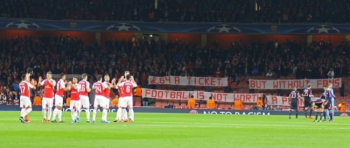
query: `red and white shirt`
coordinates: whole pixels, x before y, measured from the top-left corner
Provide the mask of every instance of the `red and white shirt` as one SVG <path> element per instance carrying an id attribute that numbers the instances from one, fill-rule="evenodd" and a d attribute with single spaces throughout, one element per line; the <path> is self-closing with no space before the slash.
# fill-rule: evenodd
<path id="1" fill-rule="evenodd" d="M 90 83 L 89 82 L 85 80 L 81 80 L 79 83 L 80 87 L 80 92 L 79 90 L 80 94 L 80 95 L 84 96 L 88 96 L 88 92 L 89 94 L 88 89 L 89 87 L 90 89 Z"/>
<path id="2" fill-rule="evenodd" d="M 60 79 L 57 83 L 57 88 L 56 86 L 57 90 L 56 95 L 63 97 L 64 90 L 65 86 L 64 80 Z"/>
<path id="3" fill-rule="evenodd" d="M 108 100 L 110 97 L 110 89 L 108 89 L 109 86 L 112 85 L 108 82 L 103 82 L 103 83 L 107 88 L 105 89 L 104 90 L 104 95 Z"/>
<path id="4" fill-rule="evenodd" d="M 51 98 L 52 100 L 54 93 L 54 86 L 56 85 L 56 81 L 52 79 L 48 80 L 49 79 L 46 79 L 41 82 L 40 83 L 43 87 L 44 85 L 44 90 L 43 97 L 47 98 Z M 51 81 L 53 84 L 52 86 L 50 83 Z"/>
<path id="5" fill-rule="evenodd" d="M 70 89 L 71 96 L 71 100 L 78 101 L 80 100 L 79 91 L 79 85 L 77 84 L 72 84 L 71 88 Z M 76 89 L 72 87 L 75 86 L 76 88 Z"/>
<path id="6" fill-rule="evenodd" d="M 123 94 L 124 90 L 123 92 L 123 86 L 122 85 L 118 86 L 117 87 L 119 94 L 120 99 L 121 97 L 125 97 L 124 92 Z"/>
<path id="7" fill-rule="evenodd" d="M 132 97 L 133 95 L 133 88 L 138 86 L 134 83 L 130 81 L 124 81 L 126 82 L 122 82 L 120 85 L 123 87 L 123 91 L 122 89 L 124 97 Z"/>
<path id="8" fill-rule="evenodd" d="M 33 85 L 25 81 L 23 81 L 19 83 L 20 90 L 21 92 L 21 96 L 26 97 L 30 97 L 30 89 L 33 88 L 34 88 Z"/>
<path id="9" fill-rule="evenodd" d="M 94 90 L 95 88 L 95 95 L 98 96 L 105 96 L 104 93 L 104 91 L 107 87 L 105 84 L 99 81 L 97 83 L 96 81 L 93 85 Z"/>

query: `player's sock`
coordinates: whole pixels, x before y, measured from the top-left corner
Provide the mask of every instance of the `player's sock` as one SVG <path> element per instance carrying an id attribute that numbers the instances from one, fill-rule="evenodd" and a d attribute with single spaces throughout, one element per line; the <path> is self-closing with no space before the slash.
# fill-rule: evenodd
<path id="1" fill-rule="evenodd" d="M 86 111 L 87 122 L 88 121 L 90 121 L 90 112 L 88 107 L 85 111 Z"/>
<path id="2" fill-rule="evenodd" d="M 330 120 L 333 120 L 333 116 L 331 110 L 329 116 L 330 116 Z"/>
<path id="3" fill-rule="evenodd" d="M 56 117 L 58 113 L 58 109 L 56 107 L 53 112 L 53 115 L 52 120 L 56 120 Z"/>
<path id="4" fill-rule="evenodd" d="M 291 117 L 292 110 L 290 110 L 289 113 L 289 117 Z"/>
<path id="5" fill-rule="evenodd" d="M 129 111 L 129 117 L 133 122 L 134 120 L 134 112 L 132 108 L 130 108 Z"/>
<path id="6" fill-rule="evenodd" d="M 52 111 L 51 107 L 48 111 L 48 116 L 47 120 L 51 120 Z"/>
<path id="7" fill-rule="evenodd" d="M 78 119 L 79 118 L 80 118 L 81 109 L 77 109 L 76 111 Z"/>
<path id="8" fill-rule="evenodd" d="M 75 111 L 73 109 L 71 112 L 72 121 L 74 121 L 76 119 L 75 116 Z"/>
<path id="9" fill-rule="evenodd" d="M 97 111 L 95 108 L 93 111 L 93 121 L 96 121 L 96 117 Z"/>
<path id="10" fill-rule="evenodd" d="M 315 118 L 316 121 L 318 118 L 319 112 L 317 112 Z"/>
<path id="11" fill-rule="evenodd" d="M 116 115 L 116 120 L 119 121 L 121 120 L 121 112 L 122 110 L 118 108 Z"/>
<path id="12" fill-rule="evenodd" d="M 305 114 L 306 119 L 307 117 L 307 111 L 309 110 L 306 109 L 304 110 Z"/>
<path id="13" fill-rule="evenodd" d="M 107 110 L 105 109 L 103 109 L 102 114 L 102 121 L 107 121 Z"/>
<path id="14" fill-rule="evenodd" d="M 45 118 L 46 120 L 46 109 L 43 109 L 42 112 L 44 120 Z"/>
<path id="15" fill-rule="evenodd" d="M 296 108 L 296 118 L 298 118 L 298 110 Z"/>
<path id="16" fill-rule="evenodd" d="M 320 116 L 320 120 L 318 121 L 321 121 L 323 116 L 322 117 L 322 113 L 320 113 L 321 115 Z"/>
<path id="17" fill-rule="evenodd" d="M 121 115 L 122 119 L 122 120 L 126 120 L 127 118 L 127 114 L 126 109 L 122 109 L 122 117 Z"/>
<path id="18" fill-rule="evenodd" d="M 29 121 L 28 114 L 27 114 L 24 119 L 25 121 Z"/>
<path id="19" fill-rule="evenodd" d="M 20 115 L 21 117 L 25 117 L 25 110 L 27 109 L 23 108 L 22 107 Z"/>
<path id="20" fill-rule="evenodd" d="M 27 116 L 32 110 L 32 108 L 29 108 L 25 110 L 25 116 Z"/>
<path id="21" fill-rule="evenodd" d="M 326 109 L 326 117 L 329 118 L 329 114 L 330 116 L 329 112 L 329 111 L 330 110 Z"/>
<path id="22" fill-rule="evenodd" d="M 62 110 L 58 110 L 58 120 L 61 121 L 62 121 Z"/>
<path id="23" fill-rule="evenodd" d="M 326 111 L 324 111 L 323 114 L 324 119 L 326 119 Z"/>
<path id="24" fill-rule="evenodd" d="M 313 116 L 312 115 L 313 109 L 310 109 L 309 117 Z"/>

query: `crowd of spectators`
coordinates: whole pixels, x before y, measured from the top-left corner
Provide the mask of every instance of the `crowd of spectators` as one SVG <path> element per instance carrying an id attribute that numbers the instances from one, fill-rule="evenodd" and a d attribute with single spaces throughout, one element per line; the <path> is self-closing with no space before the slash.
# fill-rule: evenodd
<path id="1" fill-rule="evenodd" d="M 193 0 L 189 1 L 185 0 L 160 0 L 158 12 L 160 14 L 159 18 L 163 21 L 191 22 L 239 22 L 247 12 L 253 10 L 249 10 L 249 5 L 247 0 L 214 0 L 216 1 L 210 0 Z"/>
<path id="2" fill-rule="evenodd" d="M 57 1 L 51 0 L 3 0 L 0 5 L 0 16 L 11 18 L 32 18 L 55 19 L 102 20 L 135 21 L 166 21 L 189 22 L 241 22 L 246 19 L 251 20 L 248 22 L 285 22 L 294 23 L 316 22 L 345 23 L 350 19 L 347 14 L 350 12 L 350 2 L 346 0 L 258 0 L 254 1 L 250 0 L 167 0 L 84 0 L 73 1 L 69 0 L 61 0 Z"/>
<path id="3" fill-rule="evenodd" d="M 148 17 L 148 13 L 155 9 L 154 0 L 88 0 L 79 0 L 75 1 L 69 0 L 61 0 L 57 1 L 53 0 L 15 0 L 17 1 L 9 0 L 3 0 L 0 5 L 0 13 L 3 17 L 18 18 L 33 18 L 56 19 L 69 19 L 92 20 L 117 20 L 138 21 Z"/>
<path id="4" fill-rule="evenodd" d="M 91 82 L 97 74 L 102 74 L 107 73 L 113 77 L 119 78 L 125 70 L 130 70 L 136 79 L 136 81 L 144 87 L 147 87 L 147 75 L 160 76 L 170 75 L 179 76 L 228 77 L 233 81 L 238 81 L 241 77 L 258 76 L 269 76 L 277 78 L 294 74 L 296 79 L 313 78 L 341 77 L 349 74 L 350 66 L 350 43 L 347 41 L 334 45 L 327 41 L 313 41 L 309 46 L 305 43 L 298 43 L 291 41 L 280 42 L 271 40 L 267 42 L 247 42 L 242 40 L 232 41 L 231 47 L 224 49 L 217 43 L 204 47 L 200 47 L 195 44 L 186 44 L 179 40 L 166 42 L 162 40 L 139 40 L 135 39 L 127 41 L 109 40 L 101 45 L 95 43 L 88 45 L 78 38 L 66 36 L 48 37 L 36 37 L 20 36 L 10 39 L 5 39 L 0 41 L 1 56 L 0 61 L 0 75 L 1 87 L 8 91 L 3 92 L 9 98 L 12 91 L 16 92 L 14 85 L 20 81 L 20 76 L 29 67 L 34 68 L 34 74 L 33 78 L 40 76 L 44 76 L 44 72 L 51 71 L 55 74 L 63 73 L 74 74 L 89 73 Z"/>
<path id="5" fill-rule="evenodd" d="M 349 20 L 349 16 L 347 15 L 350 11 L 350 1 L 346 0 L 286 0 L 256 0 L 257 3 L 256 8 L 255 22 L 278 22 L 301 23 L 322 23 L 326 22 L 331 23 L 345 23 Z"/>

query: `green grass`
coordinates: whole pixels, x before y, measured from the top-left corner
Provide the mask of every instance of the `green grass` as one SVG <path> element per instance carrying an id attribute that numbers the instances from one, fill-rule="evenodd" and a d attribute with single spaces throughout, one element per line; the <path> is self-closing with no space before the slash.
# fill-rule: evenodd
<path id="1" fill-rule="evenodd" d="M 62 124 L 58 123 L 45 124 L 41 123 L 41 112 L 31 112 L 30 117 L 32 123 L 28 124 L 21 124 L 18 119 L 19 115 L 19 112 L 0 112 L 0 148 L 14 147 L 19 148 L 36 147 L 40 148 L 47 147 L 53 148 L 58 147 L 68 147 L 72 148 L 81 147 L 86 148 L 90 147 L 97 148 L 127 147 L 138 148 L 150 147 L 155 148 L 211 148 L 215 147 L 224 148 L 290 148 L 298 148 L 303 147 L 307 148 L 316 147 L 347 147 L 350 136 L 350 118 L 342 117 L 338 117 L 332 122 L 315 123 L 310 119 L 298 118 L 289 119 L 285 116 L 252 116 L 218 115 L 167 114 L 136 113 L 136 122 L 132 123 L 119 123 L 103 124 L 99 122 L 94 124 L 85 123 L 85 113 L 81 114 L 82 123 L 73 124 L 69 123 L 70 119 L 70 113 L 64 113 L 63 118 L 67 123 Z M 108 119 L 112 121 L 115 117 L 115 113 L 109 113 Z M 98 120 L 102 113 L 98 113 Z"/>

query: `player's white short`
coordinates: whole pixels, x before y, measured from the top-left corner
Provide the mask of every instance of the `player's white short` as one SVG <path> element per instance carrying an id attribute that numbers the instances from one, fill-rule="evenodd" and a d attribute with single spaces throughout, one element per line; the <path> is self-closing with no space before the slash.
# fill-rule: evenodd
<path id="1" fill-rule="evenodd" d="M 95 98 L 94 102 L 94 106 L 95 108 L 99 106 L 101 107 L 105 107 L 106 106 L 105 103 L 106 101 L 104 100 L 106 100 L 104 96 L 96 95 Z"/>
<path id="2" fill-rule="evenodd" d="M 53 98 L 49 98 L 43 97 L 42 102 L 42 108 L 45 109 L 46 109 L 46 107 L 52 108 L 53 106 Z"/>
<path id="3" fill-rule="evenodd" d="M 129 97 L 124 97 L 124 101 L 122 102 L 124 102 L 121 107 L 128 107 L 132 108 L 133 106 L 133 97 L 131 96 L 127 96 Z"/>
<path id="4" fill-rule="evenodd" d="M 88 96 L 80 95 L 80 98 L 81 104 L 83 107 L 84 108 L 89 108 L 90 106 L 89 97 Z"/>
<path id="5" fill-rule="evenodd" d="M 118 107 L 122 107 L 127 105 L 125 104 L 124 106 L 123 102 L 124 104 L 124 97 L 119 97 L 118 106 Z"/>
<path id="6" fill-rule="evenodd" d="M 106 108 L 109 108 L 110 104 L 110 98 L 105 97 L 107 98 L 105 98 L 105 103 L 104 104 Z"/>
<path id="7" fill-rule="evenodd" d="M 55 95 L 55 106 L 59 106 L 62 107 L 63 105 L 63 97 L 59 96 L 60 95 Z"/>
<path id="8" fill-rule="evenodd" d="M 30 98 L 25 96 L 20 96 L 20 106 L 21 108 L 24 107 L 22 108 L 32 107 L 32 104 Z"/>
<path id="9" fill-rule="evenodd" d="M 81 108 L 81 101 L 79 100 L 71 100 L 70 105 L 70 109 L 73 110 L 74 108 L 78 110 L 82 109 Z"/>

